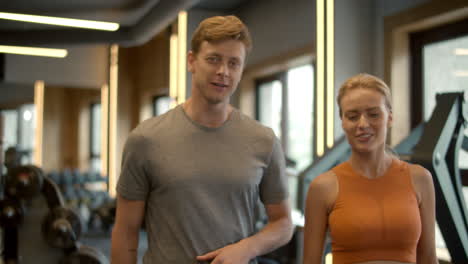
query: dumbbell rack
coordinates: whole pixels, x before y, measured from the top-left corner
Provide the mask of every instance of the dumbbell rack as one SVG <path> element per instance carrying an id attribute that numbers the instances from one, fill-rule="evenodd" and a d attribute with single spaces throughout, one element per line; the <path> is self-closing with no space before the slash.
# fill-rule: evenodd
<path id="1" fill-rule="evenodd" d="M 11 198 L 12 194 L 21 193 L 21 190 L 13 191 L 7 187 L 5 192 L 6 196 L 0 198 L 2 202 L 7 200 L 22 200 L 22 203 L 27 203 L 28 213 L 24 214 L 20 211 L 24 208 L 18 208 L 18 217 L 15 217 L 13 221 L 5 221 L 5 216 L 1 214 L 0 223 L 3 230 L 3 243 L 4 249 L 2 259 L 4 263 L 62 263 L 109 263 L 107 259 L 104 255 L 92 248 L 80 245 L 78 239 L 81 232 L 81 223 L 78 217 L 70 210 L 64 207 L 64 201 L 59 188 L 53 181 L 43 176 L 42 172 L 34 174 L 41 177 L 41 181 L 35 181 L 34 185 L 41 195 L 31 195 L 30 199 L 19 199 L 19 197 Z M 42 219 L 44 214 L 44 208 L 48 208 L 48 213 L 42 222 L 42 228 L 38 228 L 38 219 Z M 24 189 L 27 184 L 24 184 L 19 187 Z M 42 243 L 44 239 L 48 243 Z M 4 186 L 8 186 L 8 181 Z M 20 228 L 21 221 L 23 223 Z"/>

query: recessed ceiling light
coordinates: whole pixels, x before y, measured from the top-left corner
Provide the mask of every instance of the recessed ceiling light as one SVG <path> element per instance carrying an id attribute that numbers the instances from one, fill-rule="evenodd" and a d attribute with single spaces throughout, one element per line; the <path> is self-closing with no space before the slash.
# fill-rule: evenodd
<path id="1" fill-rule="evenodd" d="M 40 56 L 63 58 L 67 56 L 67 50 L 65 49 L 40 48 L 34 47 L 8 46 L 0 45 L 0 53 L 6 53 L 23 55 Z"/>
<path id="2" fill-rule="evenodd" d="M 0 12 L 0 19 L 5 19 L 25 22 L 45 24 L 61 26 L 74 27 L 91 29 L 100 30 L 111 31 L 115 31 L 119 29 L 119 24 L 117 23 L 106 22 L 87 20 L 56 17 L 45 16 L 33 15 L 20 14 L 14 13 Z"/>

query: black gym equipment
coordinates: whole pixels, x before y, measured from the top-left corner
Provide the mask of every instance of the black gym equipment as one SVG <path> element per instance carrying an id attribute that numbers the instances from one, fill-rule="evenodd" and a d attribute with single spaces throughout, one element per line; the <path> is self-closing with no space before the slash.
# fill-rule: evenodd
<path id="1" fill-rule="evenodd" d="M 467 208 L 463 194 L 459 165 L 459 151 L 462 147 L 462 143 L 464 138 L 464 128 L 466 128 L 468 123 L 468 92 L 463 93 L 449 93 L 437 95 L 437 104 L 432 116 L 428 122 L 419 142 L 415 147 L 411 156 L 411 161 L 422 165 L 431 172 L 433 176 L 436 195 L 436 215 L 439 226 L 452 259 L 452 263 L 468 263 L 468 215 Z"/>
<path id="2" fill-rule="evenodd" d="M 79 245 L 76 250 L 62 258 L 59 262 L 61 264 L 73 264 L 77 263 L 84 264 L 100 264 L 109 263 L 105 255 L 104 255 L 99 251 L 94 248 L 82 245 Z"/>
<path id="3" fill-rule="evenodd" d="M 5 197 L 0 197 L 0 224 L 3 231 L 3 253 L 2 257 L 3 263 L 59 263 L 70 264 L 74 263 L 93 264 L 105 264 L 109 262 L 105 256 L 97 250 L 80 244 L 79 240 L 82 230 L 81 220 L 72 210 L 65 207 L 65 201 L 57 184 L 49 178 L 44 176 L 41 169 L 35 166 L 28 165 L 26 166 L 10 167 L 6 179 L 6 184 L 0 187 L 5 188 Z M 38 220 L 43 219 L 41 224 Z"/>
<path id="4" fill-rule="evenodd" d="M 62 207 L 57 207 L 49 211 L 42 223 L 42 232 L 43 236 L 48 244 L 53 247 L 63 249 L 72 249 L 76 248 L 76 244 L 81 233 L 81 223 L 79 218 L 74 212 L 69 209 Z"/>
<path id="5" fill-rule="evenodd" d="M 30 199 L 39 194 L 42 188 L 43 178 L 43 174 L 41 169 L 35 166 L 31 165 L 24 166 L 20 166 L 9 169 L 6 179 L 6 195 L 12 197 L 17 197 L 21 199 Z"/>

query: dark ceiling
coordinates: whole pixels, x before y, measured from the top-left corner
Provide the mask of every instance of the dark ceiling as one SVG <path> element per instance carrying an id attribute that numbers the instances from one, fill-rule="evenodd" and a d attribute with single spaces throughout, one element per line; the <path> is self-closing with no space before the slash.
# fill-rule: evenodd
<path id="1" fill-rule="evenodd" d="M 0 45 L 35 45 L 58 44 L 101 43 L 116 43 L 127 46 L 139 45 L 146 42 L 170 24 L 176 17 L 179 11 L 194 8 L 225 11 L 237 9 L 242 4 L 249 0 L 69 0 L 65 1 L 51 0 L 16 0 L 12 1 L 0 1 L 0 12 L 5 12 L 75 18 L 120 23 L 120 30 L 113 32 L 91 30 L 12 21 L 0 19 Z"/>

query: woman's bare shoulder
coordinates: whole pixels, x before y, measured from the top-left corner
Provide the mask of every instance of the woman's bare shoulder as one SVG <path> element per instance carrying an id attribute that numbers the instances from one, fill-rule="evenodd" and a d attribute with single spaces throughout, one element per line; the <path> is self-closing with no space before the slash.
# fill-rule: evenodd
<path id="1" fill-rule="evenodd" d="M 334 203 L 336 199 L 338 191 L 338 180 L 336 174 L 332 171 L 328 171 L 324 173 L 317 176 L 311 183 L 308 191 L 309 195 L 314 197 L 314 199 L 320 199 L 326 203 L 327 207 L 331 207 Z"/>

